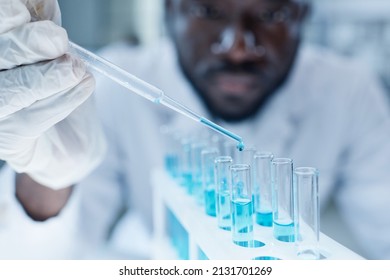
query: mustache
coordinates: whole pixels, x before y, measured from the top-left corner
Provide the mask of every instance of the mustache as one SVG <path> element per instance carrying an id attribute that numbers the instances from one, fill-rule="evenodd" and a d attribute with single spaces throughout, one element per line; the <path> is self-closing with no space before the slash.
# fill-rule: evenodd
<path id="1" fill-rule="evenodd" d="M 250 62 L 234 63 L 227 61 L 215 61 L 202 69 L 200 74 L 204 77 L 208 77 L 213 76 L 221 72 L 227 72 L 233 74 L 247 74 L 256 75 L 254 76 L 262 75 L 264 71 L 258 66 L 258 64 Z"/>

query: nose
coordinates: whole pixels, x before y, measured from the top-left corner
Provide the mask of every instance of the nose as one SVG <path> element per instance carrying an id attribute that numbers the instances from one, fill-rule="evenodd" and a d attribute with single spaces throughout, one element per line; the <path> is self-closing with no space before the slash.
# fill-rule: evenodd
<path id="1" fill-rule="evenodd" d="M 256 38 L 252 31 L 246 30 L 240 26 L 229 26 L 221 33 L 220 38 L 218 42 L 212 45 L 212 49 L 213 53 L 226 56 L 230 60 L 235 63 L 239 63 L 248 60 L 257 59 L 265 55 L 265 48 L 261 45 L 256 42 Z"/>

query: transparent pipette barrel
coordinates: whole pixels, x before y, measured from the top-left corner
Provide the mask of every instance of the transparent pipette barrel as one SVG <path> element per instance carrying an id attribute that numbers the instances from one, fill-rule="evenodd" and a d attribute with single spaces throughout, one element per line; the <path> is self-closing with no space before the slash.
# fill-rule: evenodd
<path id="1" fill-rule="evenodd" d="M 244 148 L 242 138 L 205 118 L 198 115 L 183 105 L 164 94 L 163 91 L 149 84 L 99 56 L 83 48 L 72 42 L 69 42 L 69 52 L 77 56 L 90 68 L 100 73 L 133 92 L 153 102 L 161 104 L 196 121 L 201 123 L 206 126 L 238 142 L 237 148 L 241 150 Z"/>
<path id="2" fill-rule="evenodd" d="M 70 53 L 75 55 L 79 57 L 86 65 L 99 73 L 107 77 L 126 88 L 135 93 L 151 101 L 156 102 L 164 95 L 161 90 L 153 86 L 134 76 L 110 62 L 102 58 L 83 48 L 72 42 L 69 42 L 69 49 Z"/>

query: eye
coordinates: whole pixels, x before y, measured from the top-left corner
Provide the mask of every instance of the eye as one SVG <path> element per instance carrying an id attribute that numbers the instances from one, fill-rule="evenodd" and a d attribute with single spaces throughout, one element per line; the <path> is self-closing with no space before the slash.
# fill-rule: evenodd
<path id="1" fill-rule="evenodd" d="M 274 13 L 275 12 L 269 11 L 265 11 L 260 13 L 257 15 L 257 20 L 260 22 L 264 23 L 268 23 L 273 21 Z"/>
<path id="2" fill-rule="evenodd" d="M 285 22 L 291 19 L 291 11 L 287 7 L 283 7 L 283 8 L 271 11 L 271 10 L 266 11 L 262 12 L 257 15 L 257 21 L 261 23 L 265 23 L 269 24 Z"/>
<path id="3" fill-rule="evenodd" d="M 291 19 L 292 13 L 291 9 L 288 8 L 288 7 L 284 7 L 274 12 L 274 16 L 273 14 L 274 20 L 276 22 L 285 22 Z"/>
<path id="4" fill-rule="evenodd" d="M 197 18 L 206 19 L 221 19 L 223 16 L 223 12 L 217 7 L 211 4 L 201 3 L 194 3 L 190 5 L 189 11 L 190 15 Z"/>

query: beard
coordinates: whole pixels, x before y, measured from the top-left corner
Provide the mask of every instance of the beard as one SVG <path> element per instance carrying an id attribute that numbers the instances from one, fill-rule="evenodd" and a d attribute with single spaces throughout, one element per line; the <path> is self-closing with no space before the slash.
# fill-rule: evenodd
<path id="1" fill-rule="evenodd" d="M 265 107 L 268 102 L 275 93 L 285 84 L 288 79 L 294 60 L 289 63 L 288 67 L 276 78 L 270 78 L 270 73 L 268 73 L 264 67 L 259 67 L 256 63 L 246 62 L 238 64 L 234 64 L 227 61 L 220 61 L 209 64 L 206 68 L 201 66 L 194 72 L 189 71 L 179 56 L 179 65 L 184 75 L 192 87 L 197 93 L 208 110 L 214 119 L 220 119 L 227 122 L 236 123 L 252 118 Z M 251 75 L 258 78 L 257 83 L 262 85 L 266 85 L 254 92 L 256 98 L 244 105 L 241 98 L 233 95 L 225 96 L 222 101 L 217 98 L 215 93 L 210 90 L 199 81 L 203 80 L 206 84 L 210 84 L 219 73 L 228 73 L 232 75 Z M 222 103 L 228 106 L 221 106 Z M 232 110 L 226 109 L 230 107 Z"/>

